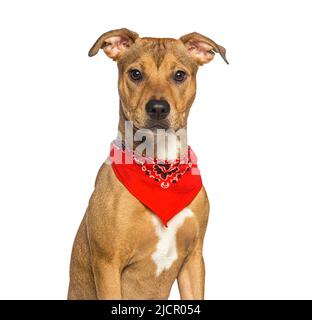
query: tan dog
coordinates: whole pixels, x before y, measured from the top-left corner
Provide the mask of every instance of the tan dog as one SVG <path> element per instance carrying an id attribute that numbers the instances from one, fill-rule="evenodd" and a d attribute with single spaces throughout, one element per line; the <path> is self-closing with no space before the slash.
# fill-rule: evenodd
<path id="1" fill-rule="evenodd" d="M 202 252 L 204 236 L 208 220 L 209 202 L 203 187 L 191 204 L 169 221 L 168 228 L 164 228 L 159 219 L 131 194 L 116 177 L 109 163 L 104 163 L 99 171 L 92 196 L 76 237 L 73 247 L 70 270 L 70 281 L 68 299 L 167 299 L 173 283 L 177 278 L 181 299 L 204 299 L 204 262 Z M 138 34 L 127 29 L 121 29 L 105 33 L 98 39 L 90 50 L 89 56 L 93 56 L 102 48 L 107 56 L 117 61 L 119 73 L 120 116 L 119 129 L 122 139 L 125 134 L 125 120 L 133 121 L 134 129 L 149 128 L 154 132 L 158 128 L 169 128 L 175 130 L 186 128 L 188 114 L 196 94 L 196 75 L 198 66 L 210 62 L 214 57 L 215 52 L 219 53 L 226 62 L 225 49 L 210 39 L 197 33 L 188 34 L 177 40 L 168 38 L 140 38 Z"/>

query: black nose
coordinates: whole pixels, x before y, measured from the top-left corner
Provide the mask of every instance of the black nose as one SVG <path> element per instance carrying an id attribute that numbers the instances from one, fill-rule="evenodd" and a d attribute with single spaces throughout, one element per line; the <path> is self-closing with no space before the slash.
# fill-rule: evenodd
<path id="1" fill-rule="evenodd" d="M 163 100 L 150 100 L 146 105 L 146 111 L 150 118 L 156 120 L 161 120 L 166 118 L 170 112 L 170 106 L 167 101 Z"/>

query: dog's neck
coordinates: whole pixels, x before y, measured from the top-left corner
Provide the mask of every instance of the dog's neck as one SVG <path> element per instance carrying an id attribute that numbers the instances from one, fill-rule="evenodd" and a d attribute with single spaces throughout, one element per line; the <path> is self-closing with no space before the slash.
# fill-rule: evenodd
<path id="1" fill-rule="evenodd" d="M 186 130 L 180 130 L 176 132 L 172 130 L 157 130 L 157 133 L 147 129 L 139 129 L 133 126 L 132 122 L 128 120 L 123 111 L 121 104 L 120 105 L 118 132 L 118 139 L 121 140 L 122 144 L 131 150 L 138 152 L 144 156 L 166 160 L 174 160 L 186 156 L 188 151 Z"/>

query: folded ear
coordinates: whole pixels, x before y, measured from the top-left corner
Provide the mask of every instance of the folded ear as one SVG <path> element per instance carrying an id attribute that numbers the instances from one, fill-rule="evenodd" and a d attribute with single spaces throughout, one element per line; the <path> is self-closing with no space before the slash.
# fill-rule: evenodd
<path id="1" fill-rule="evenodd" d="M 210 62 L 214 58 L 215 52 L 220 54 L 224 61 L 229 64 L 226 58 L 226 49 L 223 47 L 217 44 L 212 40 L 207 37 L 195 32 L 182 36 L 180 39 L 184 44 L 187 49 L 195 61 L 200 65 Z"/>
<path id="2" fill-rule="evenodd" d="M 121 28 L 123 29 L 113 30 L 105 33 L 100 36 L 94 44 L 90 50 L 88 54 L 91 57 L 97 54 L 100 49 L 102 48 L 106 55 L 114 60 L 118 60 L 122 53 L 130 47 L 135 41 L 139 36 L 137 33 L 132 31 L 125 28 Z"/>

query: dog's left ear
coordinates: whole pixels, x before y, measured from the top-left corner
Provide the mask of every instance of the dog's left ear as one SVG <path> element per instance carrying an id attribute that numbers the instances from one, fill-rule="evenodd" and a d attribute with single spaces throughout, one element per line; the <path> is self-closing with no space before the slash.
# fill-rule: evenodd
<path id="1" fill-rule="evenodd" d="M 114 30 L 105 33 L 100 36 L 91 48 L 88 54 L 91 57 L 97 54 L 100 49 L 103 49 L 106 55 L 114 60 L 118 60 L 123 52 L 129 48 L 135 41 L 139 36 L 137 33 L 125 28 Z"/>
<path id="2" fill-rule="evenodd" d="M 200 34 L 196 32 L 195 32 L 182 36 L 180 39 L 183 43 L 191 55 L 193 59 L 198 63 L 196 64 L 202 65 L 211 61 L 214 57 L 215 53 L 219 53 L 225 62 L 229 64 L 226 58 L 226 49 L 219 45 L 209 38 Z"/>

